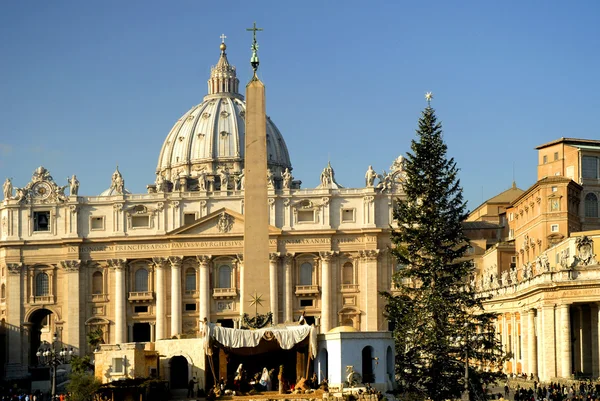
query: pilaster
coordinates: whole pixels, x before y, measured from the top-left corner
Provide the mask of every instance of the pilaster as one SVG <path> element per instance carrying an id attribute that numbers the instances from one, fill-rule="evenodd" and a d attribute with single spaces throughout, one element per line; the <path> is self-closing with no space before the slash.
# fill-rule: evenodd
<path id="1" fill-rule="evenodd" d="M 67 346 L 72 347 L 80 352 L 84 343 L 82 337 L 84 331 L 80 329 L 84 326 L 82 313 L 80 305 L 80 274 L 81 260 L 62 260 L 59 264 L 63 271 L 65 276 L 66 286 L 68 289 L 64 295 L 66 299 L 66 314 L 65 318 L 66 328 L 63 332 L 63 340 Z"/>
<path id="2" fill-rule="evenodd" d="M 8 358 L 7 363 L 22 364 L 26 362 L 22 358 L 22 341 L 23 305 L 22 297 L 23 289 L 22 272 L 25 266 L 21 263 L 6 263 L 8 273 L 7 280 L 6 298 L 7 306 L 7 323 L 12 327 L 7 331 L 8 337 Z"/>
<path id="3" fill-rule="evenodd" d="M 378 331 L 378 318 L 381 306 L 379 302 L 380 297 L 378 291 L 378 277 L 377 260 L 381 250 L 375 249 L 373 250 L 368 250 L 360 251 L 359 254 L 363 262 L 363 279 L 365 295 L 364 297 L 365 303 L 364 308 L 366 317 L 364 330 L 369 331 Z"/>
<path id="4" fill-rule="evenodd" d="M 598 303 L 590 304 L 591 314 L 591 341 L 592 375 L 595 379 L 600 376 L 600 350 L 599 348 L 600 344 L 599 337 L 600 333 L 599 326 L 600 320 L 599 316 L 600 312 L 600 308 Z"/>

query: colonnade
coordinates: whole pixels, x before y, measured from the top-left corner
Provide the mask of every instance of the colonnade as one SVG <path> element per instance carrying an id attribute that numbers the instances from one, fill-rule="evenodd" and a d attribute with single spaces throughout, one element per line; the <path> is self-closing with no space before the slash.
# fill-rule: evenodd
<path id="1" fill-rule="evenodd" d="M 548 381 L 557 378 L 573 378 L 579 375 L 596 378 L 600 376 L 600 310 L 599 303 L 572 304 L 564 301 L 556 304 L 543 304 L 535 308 L 503 313 L 499 316 L 497 330 L 501 337 L 504 350 L 511 353 L 512 357 L 505 367 L 507 373 L 533 375 L 543 381 Z"/>

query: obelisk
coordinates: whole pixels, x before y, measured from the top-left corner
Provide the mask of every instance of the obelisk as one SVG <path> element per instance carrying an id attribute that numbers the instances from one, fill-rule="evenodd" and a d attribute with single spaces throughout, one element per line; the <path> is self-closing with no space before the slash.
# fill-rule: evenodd
<path id="1" fill-rule="evenodd" d="M 259 64 L 258 55 L 258 45 L 256 41 L 256 31 L 263 30 L 256 27 L 256 22 L 253 28 L 247 29 L 253 31 L 254 36 L 251 63 L 254 73 L 252 78 L 246 87 L 245 149 L 245 183 L 244 196 L 245 208 L 243 271 L 240 279 L 242 291 L 240 295 L 241 313 L 245 312 L 253 318 L 255 313 L 262 314 L 268 313 L 270 308 L 269 289 L 269 250 L 267 176 L 266 117 L 265 92 L 264 84 L 258 79 L 256 72 Z"/>

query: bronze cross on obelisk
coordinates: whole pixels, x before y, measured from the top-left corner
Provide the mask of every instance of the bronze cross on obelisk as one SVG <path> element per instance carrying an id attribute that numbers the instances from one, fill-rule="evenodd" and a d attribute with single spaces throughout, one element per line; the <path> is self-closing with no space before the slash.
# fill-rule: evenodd
<path id="1" fill-rule="evenodd" d="M 256 32 L 259 31 L 263 31 L 262 27 L 261 29 L 256 27 L 256 23 L 255 21 L 252 28 L 247 28 L 247 31 L 253 31 L 253 42 L 251 48 L 252 52 L 251 61 L 251 65 L 254 71 L 254 75 L 256 76 L 256 72 L 259 65 L 258 51 L 258 47 L 259 47 L 256 40 Z"/>

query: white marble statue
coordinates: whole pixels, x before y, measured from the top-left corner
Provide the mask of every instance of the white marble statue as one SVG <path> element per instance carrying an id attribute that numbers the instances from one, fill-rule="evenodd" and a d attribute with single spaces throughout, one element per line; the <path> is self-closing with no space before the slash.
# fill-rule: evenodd
<path id="1" fill-rule="evenodd" d="M 327 167 L 325 167 L 320 176 L 321 186 L 325 188 L 330 186 L 332 184 L 333 180 L 333 170 L 330 164 L 328 163 Z"/>
<path id="2" fill-rule="evenodd" d="M 237 178 L 238 182 L 238 189 L 240 190 L 244 190 L 245 188 L 245 169 L 242 169 L 241 173 L 239 174 Z"/>
<path id="3" fill-rule="evenodd" d="M 511 268 L 510 272 L 510 276 L 511 284 L 515 285 L 516 283 L 517 285 L 517 276 L 518 272 L 516 268 Z"/>
<path id="4" fill-rule="evenodd" d="M 112 179 L 111 186 L 115 191 L 115 192 L 119 194 L 123 194 L 124 192 L 124 181 L 122 176 L 120 172 L 117 168 L 113 174 Z"/>
<path id="5" fill-rule="evenodd" d="M 207 189 L 207 183 L 206 176 L 207 178 L 206 172 L 203 168 L 202 170 L 198 172 L 198 178 L 197 176 L 199 190 L 204 191 L 208 190 Z"/>
<path id="6" fill-rule="evenodd" d="M 70 196 L 78 196 L 79 182 L 75 174 L 73 174 L 71 178 L 67 178 L 69 185 L 70 192 Z"/>
<path id="7" fill-rule="evenodd" d="M 366 187 L 372 188 L 374 185 L 375 178 L 377 177 L 377 174 L 370 164 L 365 175 L 365 179 Z"/>
<path id="8" fill-rule="evenodd" d="M 12 197 L 13 188 L 11 180 L 12 179 L 6 178 L 5 183 L 4 181 L 3 187 L 4 199 L 7 200 L 11 199 Z"/>
<path id="9" fill-rule="evenodd" d="M 228 188 L 229 180 L 229 172 L 227 168 L 225 167 L 226 168 L 219 169 L 218 172 L 220 178 L 221 186 L 221 190 L 225 192 Z"/>
<path id="10" fill-rule="evenodd" d="M 286 189 L 290 189 L 291 187 L 292 182 L 293 178 L 287 166 L 282 175 L 283 181 L 283 188 Z"/>

